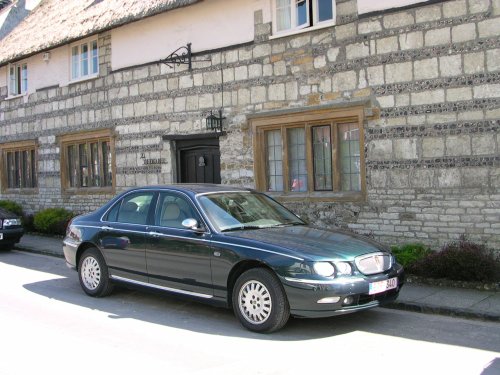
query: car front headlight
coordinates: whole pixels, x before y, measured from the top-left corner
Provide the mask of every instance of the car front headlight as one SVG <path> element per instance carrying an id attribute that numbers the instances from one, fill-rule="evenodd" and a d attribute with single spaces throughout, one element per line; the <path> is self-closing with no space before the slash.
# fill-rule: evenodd
<path id="1" fill-rule="evenodd" d="M 316 273 L 321 276 L 328 277 L 334 275 L 335 271 L 334 267 L 331 263 L 327 262 L 317 262 L 315 263 L 314 263 L 313 267 Z"/>
<path id="2" fill-rule="evenodd" d="M 4 219 L 3 224 L 4 227 L 13 226 L 20 226 L 21 224 L 21 220 L 16 218 L 17 219 Z"/>
<path id="3" fill-rule="evenodd" d="M 340 275 L 352 275 L 352 266 L 347 262 L 336 262 L 335 265 L 339 276 Z"/>

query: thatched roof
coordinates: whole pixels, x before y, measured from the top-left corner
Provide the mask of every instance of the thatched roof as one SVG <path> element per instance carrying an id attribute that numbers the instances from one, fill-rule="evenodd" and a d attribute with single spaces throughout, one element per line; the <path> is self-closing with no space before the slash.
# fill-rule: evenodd
<path id="1" fill-rule="evenodd" d="M 94 34 L 154 15 L 177 8 L 193 4 L 201 0 L 43 0 L 16 28 L 0 41 L 0 65 L 27 57 L 36 53 L 57 47 Z"/>

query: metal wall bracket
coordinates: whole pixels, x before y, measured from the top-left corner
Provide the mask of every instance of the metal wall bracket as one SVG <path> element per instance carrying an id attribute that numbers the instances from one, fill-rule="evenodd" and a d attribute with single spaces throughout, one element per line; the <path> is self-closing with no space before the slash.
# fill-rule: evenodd
<path id="1" fill-rule="evenodd" d="M 165 64 L 171 68 L 175 65 L 179 66 L 180 65 L 187 65 L 190 72 L 192 69 L 192 62 L 191 43 L 189 43 L 185 46 L 180 47 L 173 52 L 167 57 L 165 59 L 161 59 L 159 62 Z"/>

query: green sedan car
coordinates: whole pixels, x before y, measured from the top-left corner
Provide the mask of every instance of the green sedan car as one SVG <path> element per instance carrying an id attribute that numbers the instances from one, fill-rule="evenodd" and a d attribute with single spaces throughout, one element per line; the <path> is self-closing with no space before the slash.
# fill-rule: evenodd
<path id="1" fill-rule="evenodd" d="M 111 293 L 114 285 L 121 283 L 158 290 L 232 308 L 243 326 L 256 332 L 273 332 L 283 327 L 291 316 L 308 318 L 333 316 L 369 309 L 395 300 L 404 282 L 404 272 L 388 249 L 375 241 L 347 232 L 312 227 L 267 195 L 247 189 L 216 185 L 174 185 L 136 188 L 120 194 L 95 212 L 74 218 L 68 226 L 64 244 L 64 252 L 67 264 L 78 271 L 79 279 L 84 292 L 91 296 L 100 297 Z"/>

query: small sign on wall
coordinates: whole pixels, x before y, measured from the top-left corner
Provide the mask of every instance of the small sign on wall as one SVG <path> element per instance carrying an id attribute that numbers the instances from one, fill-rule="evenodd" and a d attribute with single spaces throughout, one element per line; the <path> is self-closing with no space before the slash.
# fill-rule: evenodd
<path id="1" fill-rule="evenodd" d="M 146 158 L 145 153 L 141 153 L 141 158 L 143 161 L 143 165 L 152 165 L 165 164 L 167 163 L 166 158 Z"/>

